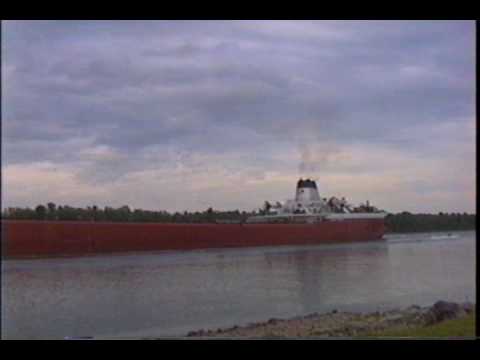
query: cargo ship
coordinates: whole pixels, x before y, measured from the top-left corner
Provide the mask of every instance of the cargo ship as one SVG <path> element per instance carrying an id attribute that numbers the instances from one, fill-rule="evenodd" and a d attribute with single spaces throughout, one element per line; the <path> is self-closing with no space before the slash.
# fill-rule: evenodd
<path id="1" fill-rule="evenodd" d="M 2 220 L 2 257 L 11 258 L 65 256 L 74 256 L 113 253 L 169 250 L 174 251 L 201 249 L 265 246 L 308 245 L 382 240 L 385 231 L 384 218 L 386 213 L 375 208 L 368 203 L 355 207 L 342 198 L 321 198 L 315 180 L 301 179 L 297 182 L 294 199 L 272 205 L 267 201 L 258 214 L 247 218 L 245 222 L 231 223 L 182 224 L 178 223 L 118 223 L 75 221 L 48 221 Z"/>

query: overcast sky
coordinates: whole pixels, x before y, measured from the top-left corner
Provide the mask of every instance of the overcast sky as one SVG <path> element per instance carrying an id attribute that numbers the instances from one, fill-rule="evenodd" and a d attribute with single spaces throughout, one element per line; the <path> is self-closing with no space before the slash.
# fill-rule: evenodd
<path id="1" fill-rule="evenodd" d="M 173 211 L 216 209 L 252 210 L 264 202 L 292 198 L 299 176 L 316 178 L 321 196 L 344 196 L 355 204 L 366 200 L 388 211 L 437 212 L 475 212 L 475 132 L 475 22 L 469 21 L 116 21 L 7 21 L 2 24 L 2 206 L 34 206 L 51 201 L 59 205 L 87 206 L 92 204 Z"/>

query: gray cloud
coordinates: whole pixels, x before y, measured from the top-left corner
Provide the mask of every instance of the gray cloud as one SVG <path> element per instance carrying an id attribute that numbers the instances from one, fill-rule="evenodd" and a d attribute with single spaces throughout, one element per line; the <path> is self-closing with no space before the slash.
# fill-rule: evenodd
<path id="1" fill-rule="evenodd" d="M 186 168 L 191 176 L 203 173 L 216 154 L 223 154 L 224 166 L 246 178 L 267 179 L 269 172 L 326 176 L 342 158 L 342 151 L 352 143 L 361 148 L 365 144 L 401 152 L 412 158 L 422 157 L 427 164 L 445 153 L 445 144 L 460 144 L 457 134 L 437 134 L 434 129 L 454 122 L 461 128 L 475 116 L 475 66 L 474 21 L 267 21 L 8 21 L 3 23 L 2 65 L 4 166 L 46 162 L 77 169 L 72 173 L 80 183 L 111 186 L 145 170 Z M 100 149 L 115 155 L 110 158 L 96 158 L 92 155 Z M 411 184 L 424 184 L 423 179 L 413 179 Z M 287 150 L 291 156 L 279 159 Z M 247 204 L 257 201 L 253 195 Z M 383 164 L 386 173 L 389 165 Z"/>

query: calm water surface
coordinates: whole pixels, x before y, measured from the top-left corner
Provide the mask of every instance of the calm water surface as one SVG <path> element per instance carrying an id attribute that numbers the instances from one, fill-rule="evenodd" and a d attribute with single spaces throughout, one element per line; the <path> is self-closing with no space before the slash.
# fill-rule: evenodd
<path id="1" fill-rule="evenodd" d="M 172 336 L 184 335 L 191 330 L 239 325 L 276 317 L 282 318 L 334 310 L 374 311 L 398 306 L 429 305 L 440 299 L 475 302 L 475 232 L 452 232 L 450 238 L 443 233 L 389 235 L 385 242 L 342 245 L 210 250 L 179 253 L 155 253 L 89 257 L 70 259 L 12 260 L 2 261 L 2 338 L 25 338 L 38 339 L 83 336 L 106 337 Z"/>

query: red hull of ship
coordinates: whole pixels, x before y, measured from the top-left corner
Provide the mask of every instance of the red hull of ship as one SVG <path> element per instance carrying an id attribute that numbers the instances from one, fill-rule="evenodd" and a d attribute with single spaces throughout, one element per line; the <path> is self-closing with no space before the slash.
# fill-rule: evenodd
<path id="1" fill-rule="evenodd" d="M 2 253 L 4 257 L 41 257 L 126 252 L 172 250 L 187 250 L 213 248 L 319 244 L 332 243 L 342 243 L 381 240 L 385 231 L 384 219 L 329 221 L 316 224 L 175 224 L 149 223 L 112 223 L 33 221 L 2 221 Z"/>

